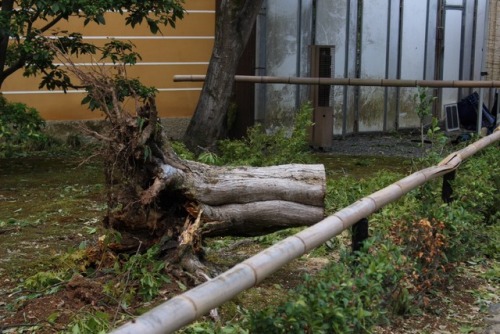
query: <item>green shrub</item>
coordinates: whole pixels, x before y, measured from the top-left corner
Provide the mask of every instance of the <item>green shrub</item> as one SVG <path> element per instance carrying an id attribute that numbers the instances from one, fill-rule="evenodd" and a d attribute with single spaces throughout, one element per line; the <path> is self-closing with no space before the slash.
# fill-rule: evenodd
<path id="1" fill-rule="evenodd" d="M 310 104 L 304 104 L 296 114 L 294 121 L 294 125 L 292 129 L 281 127 L 272 133 L 268 133 L 260 123 L 248 129 L 246 137 L 239 140 L 235 140 L 227 139 L 218 141 L 217 146 L 218 152 L 205 151 L 200 153 L 197 157 L 181 142 L 171 142 L 173 149 L 181 158 L 189 160 L 196 160 L 203 163 L 213 165 L 236 165 L 259 166 L 268 166 L 291 163 L 310 163 L 313 159 L 308 146 L 308 130 L 312 125 L 312 108 Z"/>
<path id="2" fill-rule="evenodd" d="M 47 140 L 42 131 L 45 125 L 45 121 L 41 118 L 36 110 L 21 103 L 12 103 L 7 101 L 4 97 L 0 95 L 0 157 L 12 156 L 14 154 L 27 148 L 31 145 L 36 147 L 39 143 Z"/>
<path id="3" fill-rule="evenodd" d="M 312 125 L 311 121 L 312 109 L 310 104 L 304 104 L 295 116 L 294 126 L 291 130 L 281 127 L 275 133 L 268 134 L 260 123 L 248 130 L 247 135 L 244 139 L 238 140 L 223 140 L 218 142 L 218 147 L 220 154 L 216 162 L 217 164 L 232 165 L 269 166 L 290 163 L 303 163 L 310 162 L 312 158 L 309 153 L 308 144 L 308 129 Z"/>
<path id="4" fill-rule="evenodd" d="M 177 155 L 183 159 L 190 160 L 195 160 L 195 155 L 186 147 L 184 143 L 177 141 L 171 141 L 170 143 L 173 149 L 176 153 Z"/>
<path id="5" fill-rule="evenodd" d="M 400 249 L 388 242 L 380 243 L 375 247 L 373 243 L 366 242 L 374 247 L 372 251 L 368 252 L 364 251 L 357 256 L 347 253 L 343 253 L 339 262 L 330 264 L 314 277 L 306 276 L 303 284 L 290 294 L 289 302 L 281 305 L 277 308 L 268 308 L 261 311 L 252 312 L 249 321 L 250 332 L 255 333 L 368 333 L 374 325 L 385 320 L 386 306 L 392 303 L 392 292 L 402 276 L 397 268 L 402 260 Z"/>
<path id="6" fill-rule="evenodd" d="M 415 209 L 416 215 L 423 217 L 434 218 L 445 223 L 444 233 L 449 241 L 445 253 L 450 262 L 466 261 L 469 256 L 494 256 L 490 251 L 498 248 L 490 241 L 498 239 L 493 235 L 489 235 L 488 231 L 495 229 L 495 225 L 500 224 L 498 209 L 500 202 L 500 198 L 498 170 L 500 170 L 500 151 L 493 145 L 478 153 L 464 162 L 456 172 L 456 177 L 452 184 L 454 201 L 448 204 L 442 202 L 441 197 L 442 180 L 438 179 L 428 183 L 413 193 L 420 205 Z"/>

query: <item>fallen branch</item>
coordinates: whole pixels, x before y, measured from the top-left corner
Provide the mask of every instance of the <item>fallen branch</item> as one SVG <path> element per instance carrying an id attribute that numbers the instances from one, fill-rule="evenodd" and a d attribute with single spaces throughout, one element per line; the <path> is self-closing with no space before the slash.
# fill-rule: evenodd
<path id="1" fill-rule="evenodd" d="M 0 229 L 0 234 L 4 234 L 12 231 L 18 231 L 21 229 L 18 227 L 14 227 L 16 228 Z"/>

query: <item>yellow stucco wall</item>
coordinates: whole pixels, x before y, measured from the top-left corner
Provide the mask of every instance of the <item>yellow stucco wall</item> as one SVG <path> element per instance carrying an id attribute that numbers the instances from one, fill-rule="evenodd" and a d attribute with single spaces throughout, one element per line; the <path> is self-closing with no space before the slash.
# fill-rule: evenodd
<path id="1" fill-rule="evenodd" d="M 205 74 L 213 45 L 215 22 L 215 0 L 186 0 L 185 5 L 187 12 L 183 20 L 177 22 L 175 29 L 164 27 L 161 34 L 152 35 L 146 25 L 137 26 L 133 29 L 129 26 L 125 26 L 123 17 L 116 13 L 109 13 L 105 16 L 106 26 L 100 26 L 93 23 L 83 27 L 83 20 L 76 18 L 58 25 L 57 29 L 82 32 L 86 41 L 104 44 L 108 38 L 122 39 L 134 43 L 143 59 L 138 64 L 127 68 L 129 78 L 139 78 L 144 84 L 154 86 L 160 91 L 157 96 L 157 104 L 161 117 L 190 117 L 195 109 L 201 88 L 201 83 L 173 83 L 173 74 Z M 20 70 L 7 79 L 2 87 L 2 92 L 9 101 L 25 103 L 37 109 L 45 120 L 80 120 L 101 118 L 102 114 L 97 111 L 91 112 L 80 104 L 85 93 L 81 91 L 70 91 L 66 94 L 61 91 L 38 90 L 39 78 L 24 78 Z M 80 67 L 90 66 L 90 58 L 82 58 L 75 61 Z"/>

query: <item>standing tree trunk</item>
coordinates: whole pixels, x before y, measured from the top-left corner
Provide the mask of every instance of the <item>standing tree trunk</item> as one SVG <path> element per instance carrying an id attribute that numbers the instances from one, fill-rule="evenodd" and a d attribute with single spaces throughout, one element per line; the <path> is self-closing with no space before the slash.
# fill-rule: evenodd
<path id="1" fill-rule="evenodd" d="M 234 79 L 240 58 L 247 43 L 263 1 L 259 0 L 221 0 L 217 13 L 215 37 L 215 42 L 205 82 L 194 114 L 185 133 L 184 142 L 192 151 L 197 151 L 201 148 L 212 148 L 218 139 L 224 138 L 226 131 L 226 116 L 234 86 Z"/>
<path id="2" fill-rule="evenodd" d="M 0 89 L 4 81 L 9 74 L 4 71 L 7 60 L 7 52 L 10 34 L 7 27 L 5 23 L 1 25 L 2 29 L 0 29 Z M 14 4 L 14 0 L 3 0 L 1 3 L 1 11 L 0 15 L 1 15 L 4 22 L 10 22 L 10 17 L 12 14 Z"/>

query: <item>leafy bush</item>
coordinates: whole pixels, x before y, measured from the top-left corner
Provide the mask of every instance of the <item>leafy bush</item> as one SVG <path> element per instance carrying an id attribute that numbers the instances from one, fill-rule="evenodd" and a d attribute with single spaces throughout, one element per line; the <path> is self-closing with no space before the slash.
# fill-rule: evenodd
<path id="1" fill-rule="evenodd" d="M 45 121 L 41 118 L 36 110 L 21 103 L 12 103 L 7 101 L 4 97 L 0 95 L 0 156 L 10 156 L 19 151 L 24 149 L 30 145 L 37 145 L 36 142 L 42 142 L 47 139 L 41 132 L 45 125 Z"/>
<path id="2" fill-rule="evenodd" d="M 311 120 L 312 108 L 310 104 L 304 104 L 295 116 L 294 128 L 290 130 L 282 127 L 272 134 L 267 133 L 261 124 L 258 124 L 248 130 L 247 135 L 244 139 L 238 140 L 223 140 L 217 143 L 220 155 L 216 163 L 226 165 L 268 166 L 295 162 L 300 163 L 310 162 L 312 158 L 309 152 L 307 143 L 308 139 L 308 129 L 312 124 Z"/>
<path id="3" fill-rule="evenodd" d="M 408 222 L 404 221 L 396 222 L 391 228 L 390 236 L 394 243 L 400 247 L 404 258 L 408 259 L 406 266 L 400 268 L 401 272 L 404 273 L 400 283 L 400 288 L 404 286 L 415 302 L 425 306 L 429 306 L 429 300 L 426 296 L 432 289 L 442 287 L 447 281 L 449 272 L 453 271 L 454 265 L 448 261 L 445 252 L 447 247 L 448 239 L 444 234 L 445 224 L 435 220 L 421 219 Z M 405 308 L 397 307 L 397 313 L 404 313 L 409 309 L 407 304 Z"/>
<path id="4" fill-rule="evenodd" d="M 246 137 L 239 140 L 222 140 L 217 143 L 218 152 L 205 151 L 200 153 L 197 157 L 191 152 L 186 147 L 182 142 L 172 142 L 172 147 L 179 156 L 184 159 L 193 160 L 212 165 L 236 165 L 259 166 L 269 166 L 290 163 L 310 163 L 313 159 L 308 146 L 308 130 L 312 125 L 312 108 L 310 104 L 304 104 L 295 116 L 294 125 L 292 129 L 281 127 L 273 133 L 268 133 L 260 123 L 248 129 Z"/>
<path id="5" fill-rule="evenodd" d="M 500 193 L 499 189 L 500 183 L 498 175 L 500 151 L 493 145 L 480 152 L 464 162 L 456 172 L 456 177 L 452 184 L 454 201 L 448 204 L 444 203 L 440 200 L 442 183 L 440 179 L 428 183 L 413 193 L 418 203 L 413 209 L 416 215 L 444 222 L 445 228 L 443 232 L 446 236 L 448 241 L 445 253 L 450 262 L 457 262 L 465 260 L 471 256 L 482 256 L 480 255 L 495 256 L 491 253 L 482 253 L 488 250 L 493 250 L 497 248 L 492 241 L 497 238 L 487 233 L 500 223 L 498 209 L 500 202 Z"/>
<path id="6" fill-rule="evenodd" d="M 374 325 L 384 320 L 386 311 L 384 306 L 392 302 L 390 293 L 401 278 L 401 274 L 398 270 L 398 265 L 401 261 L 400 250 L 391 243 L 382 243 L 369 252 L 364 251 L 357 256 L 347 253 L 343 253 L 339 262 L 330 264 L 315 277 L 305 276 L 304 284 L 291 294 L 288 302 L 276 308 L 270 308 L 251 313 L 249 321 L 250 332 L 255 333 L 368 333 Z"/>

